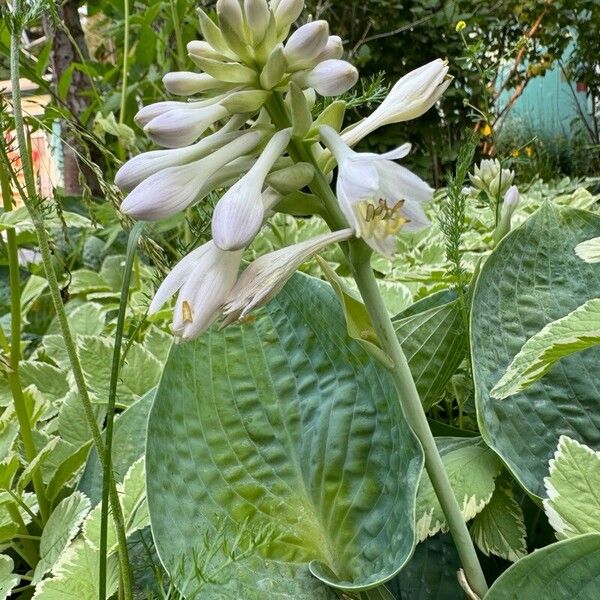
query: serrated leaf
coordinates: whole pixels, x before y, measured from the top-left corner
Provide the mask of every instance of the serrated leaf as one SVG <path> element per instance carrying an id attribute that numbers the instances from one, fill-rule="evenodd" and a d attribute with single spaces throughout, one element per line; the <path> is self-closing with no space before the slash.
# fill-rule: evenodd
<path id="1" fill-rule="evenodd" d="M 414 494 L 422 464 L 420 448 L 405 421 L 389 375 L 359 345 L 347 337 L 343 315 L 333 291 L 326 283 L 298 274 L 252 323 L 209 332 L 192 343 L 176 345 L 171 350 L 149 419 L 147 447 L 148 497 L 154 538 L 163 563 L 169 566 L 185 557 L 189 561 L 203 536 L 212 537 L 220 522 L 235 530 L 245 523 L 252 532 L 269 532 L 268 542 L 258 548 L 253 560 L 255 578 L 260 580 L 263 558 L 288 566 L 299 576 L 310 568 L 322 580 L 346 588 L 365 588 L 395 575 L 412 553 Z M 272 596 L 289 581 L 272 586 Z M 318 600 L 324 595 L 302 596 Z"/>
<path id="2" fill-rule="evenodd" d="M 86 419 L 84 410 L 80 399 L 76 391 L 72 390 L 66 397 L 61 406 L 57 419 L 58 431 L 60 438 L 76 447 L 80 447 L 91 439 L 91 434 Z M 93 409 L 96 414 L 96 419 L 99 424 L 103 417 L 104 411 L 104 407 L 95 405 Z"/>
<path id="3" fill-rule="evenodd" d="M 552 544 L 534 552 L 515 563 L 496 580 L 486 595 L 485 600 L 541 599 L 546 600 L 598 600 L 598 573 L 600 573 L 600 534 L 588 534 Z"/>
<path id="4" fill-rule="evenodd" d="M 526 532 L 523 511 L 515 499 L 510 485 L 504 482 L 498 482 L 489 502 L 480 513 L 476 516 L 470 529 L 471 536 L 481 551 L 487 556 L 492 554 L 513 562 L 518 560 L 527 554 L 526 539 Z"/>
<path id="5" fill-rule="evenodd" d="M 54 500 L 85 463 L 89 452 L 92 441 L 89 440 L 77 448 L 71 444 L 68 445 L 73 447 L 73 451 L 67 456 L 57 465 L 47 486 L 46 491 L 46 495 L 49 500 Z"/>
<path id="6" fill-rule="evenodd" d="M 593 445 L 600 439 L 600 384 L 598 380 L 598 363 L 600 359 L 600 348 L 593 348 L 564 358 L 544 377 L 506 401 L 494 400 L 490 393 L 524 343 L 549 323 L 558 319 L 593 298 L 600 297 L 600 280 L 598 266 L 585 263 L 573 251 L 578 243 L 600 234 L 600 216 L 582 210 L 556 207 L 546 204 L 523 224 L 505 237 L 485 263 L 478 278 L 473 297 L 471 327 L 473 373 L 479 426 L 485 440 L 502 458 L 523 486 L 533 494 L 540 497 L 544 496 L 543 479 L 561 434 L 565 434 Z"/>
<path id="7" fill-rule="evenodd" d="M 31 480 L 32 474 L 37 470 L 41 468 L 41 465 L 58 445 L 61 439 L 55 436 L 50 438 L 46 445 L 41 449 L 35 457 L 25 468 L 22 472 L 18 480 L 17 489 L 22 493 Z"/>
<path id="8" fill-rule="evenodd" d="M 525 389 L 545 375 L 554 366 L 556 362 L 572 354 L 600 344 L 600 299 L 591 299 L 564 317 L 548 324 L 540 331 L 527 340 L 519 352 L 514 358 L 504 375 L 491 391 L 491 397 L 503 399 Z"/>
<path id="9" fill-rule="evenodd" d="M 491 449 L 486 446 L 480 438 L 437 438 L 436 443 L 440 452 L 445 469 L 465 520 L 468 521 L 482 511 L 491 498 L 495 487 L 495 479 L 502 469 L 501 462 Z M 427 473 L 424 470 L 418 489 L 416 507 L 416 521 L 417 539 L 421 541 L 441 531 L 447 531 L 446 519 Z"/>
<path id="10" fill-rule="evenodd" d="M 41 393 L 44 398 L 51 402 L 61 401 L 69 391 L 69 384 L 64 373 L 49 363 L 37 361 L 24 361 L 20 363 L 19 370 L 21 378 L 21 383 L 23 387 L 34 385 Z"/>
<path id="11" fill-rule="evenodd" d="M 71 333 L 75 335 L 84 335 L 97 336 L 101 334 L 104 329 L 106 310 L 102 305 L 94 302 L 86 302 L 77 306 L 72 310 L 68 312 L 68 317 Z M 47 332 L 48 335 L 55 335 L 60 333 L 60 328 L 57 321 L 53 321 Z"/>
<path id="12" fill-rule="evenodd" d="M 32 583 L 36 585 L 55 564 L 68 545 L 75 536 L 83 520 L 89 511 L 91 506 L 89 499 L 79 492 L 75 492 L 70 496 L 64 499 L 55 507 L 43 530 L 40 542 L 40 560 L 35 569 Z"/>
<path id="13" fill-rule="evenodd" d="M 150 524 L 146 497 L 145 474 L 145 463 L 144 458 L 140 458 L 129 469 L 122 483 L 117 485 L 123 512 L 125 530 L 128 536 Z M 88 543 L 98 549 L 100 542 L 101 504 L 97 504 L 85 521 L 83 534 Z M 107 545 L 109 553 L 115 551 L 117 547 L 117 537 L 113 522 L 109 519 L 108 528 L 108 540 Z"/>
<path id="14" fill-rule="evenodd" d="M 78 600 L 99 598 L 98 585 L 99 552 L 87 543 L 81 540 L 77 540 L 67 548 L 52 571 L 52 576 L 41 581 L 36 588 L 33 598 L 35 600 Z M 116 556 L 112 555 L 107 558 L 107 598 L 111 596 L 117 589 L 119 575 Z"/>
<path id="15" fill-rule="evenodd" d="M 141 398 L 116 417 L 114 425 L 112 461 L 113 473 L 117 482 L 121 482 L 134 462 L 144 455 L 146 439 L 145 434 L 149 412 L 156 390 L 151 390 Z M 96 450 L 93 448 L 77 488 L 88 496 L 94 504 L 100 502 L 102 487 L 102 468 Z"/>
<path id="16" fill-rule="evenodd" d="M 550 463 L 550 475 L 544 481 L 548 497 L 543 501 L 545 511 L 558 539 L 564 539 L 587 533 L 600 533 L 600 453 L 566 436 L 561 436 L 556 453 Z"/>
<path id="17" fill-rule="evenodd" d="M 13 573 L 14 564 L 12 558 L 6 555 L 0 554 L 0 600 L 5 600 L 9 596 L 12 589 L 19 583 L 20 579 L 19 575 Z"/>
<path id="18" fill-rule="evenodd" d="M 427 303 L 420 302 L 394 317 L 394 327 L 408 361 L 423 405 L 427 409 L 439 401 L 448 382 L 466 356 L 467 346 L 458 300 L 454 299 L 448 303 L 448 293 L 442 292 L 427 297 Z"/>

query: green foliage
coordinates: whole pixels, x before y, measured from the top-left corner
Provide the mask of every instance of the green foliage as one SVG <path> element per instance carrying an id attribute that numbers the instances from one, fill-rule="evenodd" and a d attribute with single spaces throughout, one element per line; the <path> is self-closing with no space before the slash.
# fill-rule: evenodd
<path id="1" fill-rule="evenodd" d="M 391 577 L 409 557 L 413 547 L 412 515 L 416 487 L 422 463 L 420 451 L 406 425 L 384 370 L 348 337 L 336 297 L 323 283 L 297 275 L 254 323 L 210 333 L 192 343 L 173 347 L 150 415 L 147 452 L 150 515 L 159 553 L 166 566 L 176 564 L 183 556 L 191 562 L 199 539 L 213 536 L 222 523 L 230 537 L 242 526 L 260 539 L 269 532 L 271 537 L 248 560 L 236 562 L 234 572 L 220 580 L 225 594 L 260 572 L 272 593 L 292 584 L 281 582 L 273 570 L 273 561 L 294 566 L 298 598 L 307 593 L 308 565 L 317 577 L 339 587 L 360 589 Z M 176 479 L 171 476 L 174 468 L 182 475 Z M 191 450 L 181 455 L 181 443 Z"/>
<path id="2" fill-rule="evenodd" d="M 544 499 L 544 507 L 550 523 L 556 532 L 557 539 L 565 539 L 588 533 L 600 533 L 600 453 L 566 436 L 561 436 L 556 453 L 549 466 L 550 474 L 544 480 L 548 498 Z"/>
<path id="3" fill-rule="evenodd" d="M 581 600 L 594 600 L 598 594 L 597 578 L 600 567 L 600 534 L 589 534 L 553 544 L 535 552 L 519 561 L 509 569 L 495 582 L 486 596 L 486 600 L 507 600 L 517 598 L 531 598 L 542 597 L 546 600 L 563 600 L 567 598 Z"/>
<path id="4" fill-rule="evenodd" d="M 527 340 L 519 352 L 514 358 L 504 375 L 491 391 L 492 397 L 503 399 L 527 388 L 546 374 L 559 360 L 572 354 L 595 346 L 600 343 L 600 299 L 591 299 L 564 317 L 548 324 L 539 332 Z"/>
<path id="5" fill-rule="evenodd" d="M 594 349 L 562 359 L 560 369 L 554 369 L 526 390 L 503 401 L 492 399 L 491 392 L 527 339 L 539 331 L 549 322 L 563 316 L 589 299 L 600 295 L 596 267 L 580 260 L 573 250 L 578 243 L 598 235 L 600 231 L 600 218 L 588 212 L 570 208 L 559 209 L 547 203 L 523 225 L 506 236 L 482 268 L 474 293 L 471 320 L 471 342 L 479 424 L 483 437 L 504 460 L 526 489 L 539 496 L 543 495 L 542 481 L 547 472 L 546 467 L 561 434 L 565 433 L 591 443 L 597 439 L 599 428 L 596 389 L 589 384 L 596 370 L 597 353 Z"/>

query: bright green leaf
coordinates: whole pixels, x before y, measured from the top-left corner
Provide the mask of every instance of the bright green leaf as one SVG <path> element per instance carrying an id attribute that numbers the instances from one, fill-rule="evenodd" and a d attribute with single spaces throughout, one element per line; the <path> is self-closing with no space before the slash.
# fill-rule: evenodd
<path id="1" fill-rule="evenodd" d="M 12 589 L 19 583 L 20 579 L 19 575 L 13 573 L 14 564 L 12 558 L 6 555 L 0 554 L 0 600 L 5 600 L 9 596 Z"/>
<path id="2" fill-rule="evenodd" d="M 63 552 L 76 534 L 91 505 L 89 499 L 79 492 L 75 492 L 70 496 L 64 499 L 55 507 L 43 530 L 40 542 L 40 560 L 35 569 L 33 580 L 34 584 L 38 583 L 42 578 L 55 564 Z"/>

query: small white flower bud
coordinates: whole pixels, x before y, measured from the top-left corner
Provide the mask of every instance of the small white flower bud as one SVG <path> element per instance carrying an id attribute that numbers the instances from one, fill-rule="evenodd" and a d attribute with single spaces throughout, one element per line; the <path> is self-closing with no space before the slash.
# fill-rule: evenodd
<path id="1" fill-rule="evenodd" d="M 339 95 L 345 92 L 355 85 L 358 79 L 358 71 L 349 63 L 345 61 L 337 59 L 330 59 L 317 64 L 311 71 L 299 73 L 293 78 L 301 85 L 314 88 L 317 93 L 323 96 L 334 96 Z"/>
<path id="2" fill-rule="evenodd" d="M 289 28 L 298 18 L 301 14 L 304 8 L 304 0 L 281 0 L 278 2 L 272 2 L 272 8 L 277 26 L 277 30 L 280 32 L 287 32 Z"/>
<path id="3" fill-rule="evenodd" d="M 163 83 L 167 91 L 172 94 L 182 96 L 187 96 L 206 91 L 215 89 L 222 90 L 225 84 L 205 73 L 198 73 L 185 71 L 167 73 L 163 78 Z"/>
<path id="4" fill-rule="evenodd" d="M 244 0 L 244 11 L 248 25 L 252 35 L 253 44 L 256 45 L 262 41 L 269 25 L 271 14 L 266 0 Z"/>
<path id="5" fill-rule="evenodd" d="M 272 89 L 281 81 L 285 74 L 287 66 L 283 50 L 283 46 L 280 44 L 275 47 L 269 55 L 260 76 L 260 84 L 265 89 Z"/>
<path id="6" fill-rule="evenodd" d="M 342 39 L 336 35 L 332 35 L 334 36 L 329 36 L 328 40 L 322 52 L 316 57 L 315 62 L 321 62 L 325 60 L 332 59 L 340 59 L 343 55 L 343 46 Z"/>
<path id="7" fill-rule="evenodd" d="M 270 95 L 270 92 L 263 90 L 243 90 L 238 92 L 234 92 L 228 95 L 221 103 L 230 113 L 235 114 L 255 112 L 259 110 Z"/>
<path id="8" fill-rule="evenodd" d="M 228 57 L 212 48 L 212 46 L 205 41 L 199 40 L 192 40 L 187 45 L 188 54 L 209 59 L 223 61 L 228 60 Z"/>
<path id="9" fill-rule="evenodd" d="M 325 50 L 329 35 L 329 30 L 328 23 L 323 20 L 308 23 L 298 28 L 290 37 L 285 45 L 284 52 L 288 67 L 288 71 L 294 71 L 309 68 L 313 65 L 316 57 Z"/>
<path id="10" fill-rule="evenodd" d="M 244 21 L 244 17 L 241 6 L 238 0 L 217 0 L 216 8 L 220 25 L 226 24 L 240 39 L 245 40 L 246 34 Z"/>

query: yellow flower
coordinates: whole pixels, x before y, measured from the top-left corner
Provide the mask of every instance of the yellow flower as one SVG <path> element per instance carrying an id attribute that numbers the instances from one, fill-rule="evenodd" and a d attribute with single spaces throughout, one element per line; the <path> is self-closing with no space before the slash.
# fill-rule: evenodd
<path id="1" fill-rule="evenodd" d="M 482 129 L 482 134 L 487 137 L 488 136 L 489 136 L 492 134 L 492 130 L 491 126 L 487 123 L 486 122 Z"/>
<path id="2" fill-rule="evenodd" d="M 534 154 L 534 150 L 532 146 L 530 145 L 528 145 L 525 149 L 525 154 L 526 152 L 527 156 L 531 158 L 533 155 Z"/>
<path id="3" fill-rule="evenodd" d="M 512 151 L 511 154 L 512 157 L 516 158 L 520 156 L 520 150 L 518 149 L 516 149 Z"/>
<path id="4" fill-rule="evenodd" d="M 461 20 L 457 22 L 455 28 L 456 32 L 459 32 L 465 29 L 467 25 L 465 21 L 463 20 Z"/>

